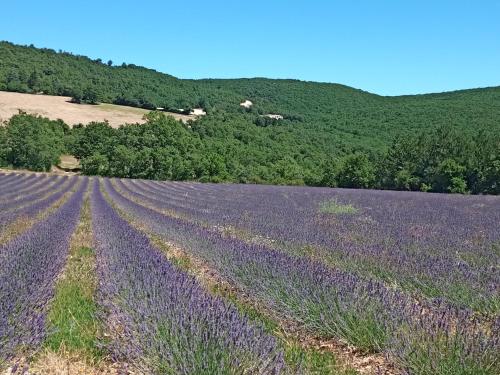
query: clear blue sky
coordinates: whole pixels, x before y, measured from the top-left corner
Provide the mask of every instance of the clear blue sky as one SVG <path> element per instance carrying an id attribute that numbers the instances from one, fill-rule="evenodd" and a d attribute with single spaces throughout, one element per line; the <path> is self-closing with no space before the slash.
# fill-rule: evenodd
<path id="1" fill-rule="evenodd" d="M 118 63 L 126 62 L 145 66 L 183 78 L 255 77 L 290 78 L 341 83 L 384 95 L 436 92 L 467 88 L 500 85 L 500 0 L 343 0 L 266 0 L 128 1 L 67 1 L 29 1 L 17 0 L 1 2 L 0 40 L 64 50 Z"/>

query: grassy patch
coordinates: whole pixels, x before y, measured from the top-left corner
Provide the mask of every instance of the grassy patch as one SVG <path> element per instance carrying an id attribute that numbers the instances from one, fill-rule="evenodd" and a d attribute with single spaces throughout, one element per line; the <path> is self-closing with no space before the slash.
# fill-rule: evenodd
<path id="1" fill-rule="evenodd" d="M 72 352 L 83 353 L 93 359 L 98 359 L 103 355 L 97 344 L 98 325 L 96 319 L 98 308 L 93 298 L 93 285 L 89 282 L 74 276 L 78 264 L 83 269 L 88 269 L 89 265 L 84 263 L 90 263 L 93 253 L 92 249 L 81 247 L 71 260 L 72 264 L 67 271 L 73 273 L 73 275 L 59 281 L 56 290 L 56 294 L 48 317 L 50 333 L 45 343 L 47 347 L 56 352 L 63 349 Z"/>
<path id="2" fill-rule="evenodd" d="M 337 199 L 334 199 L 321 203 L 319 207 L 319 212 L 327 214 L 356 214 L 359 210 L 351 204 L 342 204 L 337 201 Z"/>
<path id="3" fill-rule="evenodd" d="M 95 257 L 94 250 L 90 247 L 91 243 L 90 209 L 88 200 L 86 200 L 83 209 L 80 223 L 72 239 L 68 261 L 64 272 L 56 284 L 55 295 L 48 316 L 48 336 L 45 342 L 45 346 L 52 351 L 76 354 L 88 361 L 94 363 L 102 359 L 104 353 L 100 347 L 99 342 L 100 323 L 97 318 L 99 308 L 94 298 L 97 284 L 95 273 Z"/>
<path id="4" fill-rule="evenodd" d="M 181 256 L 171 257 L 169 260 L 173 265 L 186 272 L 189 272 L 192 268 L 192 266 L 190 258 L 184 255 L 179 255 Z"/>
<path id="5" fill-rule="evenodd" d="M 292 338 L 287 337 L 283 329 L 277 321 L 268 315 L 263 313 L 250 304 L 241 301 L 233 292 L 220 288 L 215 284 L 211 289 L 212 293 L 219 295 L 233 304 L 241 314 L 260 325 L 269 334 L 275 336 L 283 349 L 285 362 L 292 373 L 311 374 L 316 374 L 320 375 L 324 374 L 353 375 L 358 373 L 355 369 L 341 364 L 333 353 L 322 351 L 312 347 L 307 348 L 301 345 Z"/>
<path id="6" fill-rule="evenodd" d="M 285 346 L 285 360 L 293 369 L 303 373 L 319 375 L 339 374 L 340 375 L 354 375 L 359 373 L 354 368 L 342 368 L 339 364 L 334 354 L 327 352 L 323 352 L 316 349 L 306 349 L 296 344 L 291 343 Z"/>

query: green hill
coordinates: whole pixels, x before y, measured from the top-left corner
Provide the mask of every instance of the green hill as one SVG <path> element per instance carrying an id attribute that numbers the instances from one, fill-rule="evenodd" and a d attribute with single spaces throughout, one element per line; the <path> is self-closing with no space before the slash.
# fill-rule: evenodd
<path id="1" fill-rule="evenodd" d="M 338 177 L 332 182 L 328 176 L 337 173 L 342 158 L 355 154 L 363 154 L 376 168 L 389 151 L 394 150 L 396 139 L 410 139 L 414 135 L 426 135 L 426 139 L 437 138 L 431 134 L 443 128 L 449 129 L 444 134 L 450 134 L 464 142 L 474 142 L 478 134 L 500 134 L 500 87 L 485 88 L 424 95 L 385 97 L 337 84 L 259 78 L 249 79 L 222 79 L 184 80 L 131 64 L 114 65 L 110 62 L 95 60 L 65 52 L 0 42 L 0 90 L 23 92 L 42 92 L 47 94 L 72 96 L 82 100 L 122 104 L 150 109 L 161 108 L 172 111 L 187 110 L 198 107 L 204 108 L 209 114 L 181 131 L 190 144 L 197 144 L 188 155 L 179 151 L 183 159 L 196 163 L 196 152 L 202 161 L 215 158 L 218 172 L 187 171 L 183 178 L 246 182 L 297 183 L 328 185 L 338 184 Z M 426 180 L 434 191 L 433 183 L 420 177 L 448 157 L 461 165 L 469 163 L 459 152 L 440 156 L 442 160 L 426 161 L 419 168 L 418 183 L 390 184 L 377 183 L 377 187 L 422 188 Z M 125 141 L 124 147 L 133 147 L 139 152 L 144 143 Z M 240 103 L 246 100 L 253 101 L 251 109 L 241 108 Z M 410 169 L 399 161 L 394 173 Z M 280 120 L 269 119 L 266 114 L 276 114 L 284 117 Z M 482 158 L 496 160 L 496 153 Z M 138 132 L 135 130 L 118 130 L 117 133 Z M 352 186 L 373 186 L 358 182 Z M 414 138 L 412 148 L 420 148 Z M 146 178 L 159 178 L 155 175 L 145 175 Z M 164 144 L 158 143 L 154 147 L 163 148 Z M 106 157 L 114 157 L 110 151 Z M 418 172 L 409 170 L 410 175 Z"/>

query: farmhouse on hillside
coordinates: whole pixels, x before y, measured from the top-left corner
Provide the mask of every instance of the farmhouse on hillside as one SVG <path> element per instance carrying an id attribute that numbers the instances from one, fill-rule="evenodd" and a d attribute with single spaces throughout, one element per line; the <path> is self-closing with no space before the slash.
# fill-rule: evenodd
<path id="1" fill-rule="evenodd" d="M 190 111 L 190 115 L 201 116 L 202 116 L 206 115 L 206 111 L 202 108 L 195 108 Z"/>
<path id="2" fill-rule="evenodd" d="M 248 109 L 252 107 L 253 106 L 253 102 L 249 100 L 245 100 L 245 101 L 240 103 L 240 106 L 245 108 Z"/>

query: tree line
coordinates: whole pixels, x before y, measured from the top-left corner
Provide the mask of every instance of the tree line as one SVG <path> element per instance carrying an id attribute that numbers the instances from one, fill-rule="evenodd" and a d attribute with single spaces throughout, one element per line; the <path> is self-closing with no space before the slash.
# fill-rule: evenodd
<path id="1" fill-rule="evenodd" d="M 484 128 L 465 133 L 448 126 L 395 137 L 389 147 L 382 151 L 365 151 L 357 150 L 339 155 L 318 152 L 317 148 L 299 150 L 289 145 L 294 143 L 293 139 L 273 141 L 259 137 L 260 133 L 255 125 L 253 131 L 229 134 L 232 127 L 203 127 L 203 123 L 193 122 L 188 125 L 157 112 L 152 112 L 144 125 L 126 125 L 114 130 L 106 121 L 71 128 L 62 122 L 22 113 L 12 117 L 0 130 L 0 166 L 45 171 L 58 163 L 61 154 L 68 153 L 80 159 L 83 174 L 114 177 L 165 180 L 195 180 L 205 182 L 259 183 L 359 188 L 370 188 L 451 193 L 500 194 L 500 133 Z"/>

